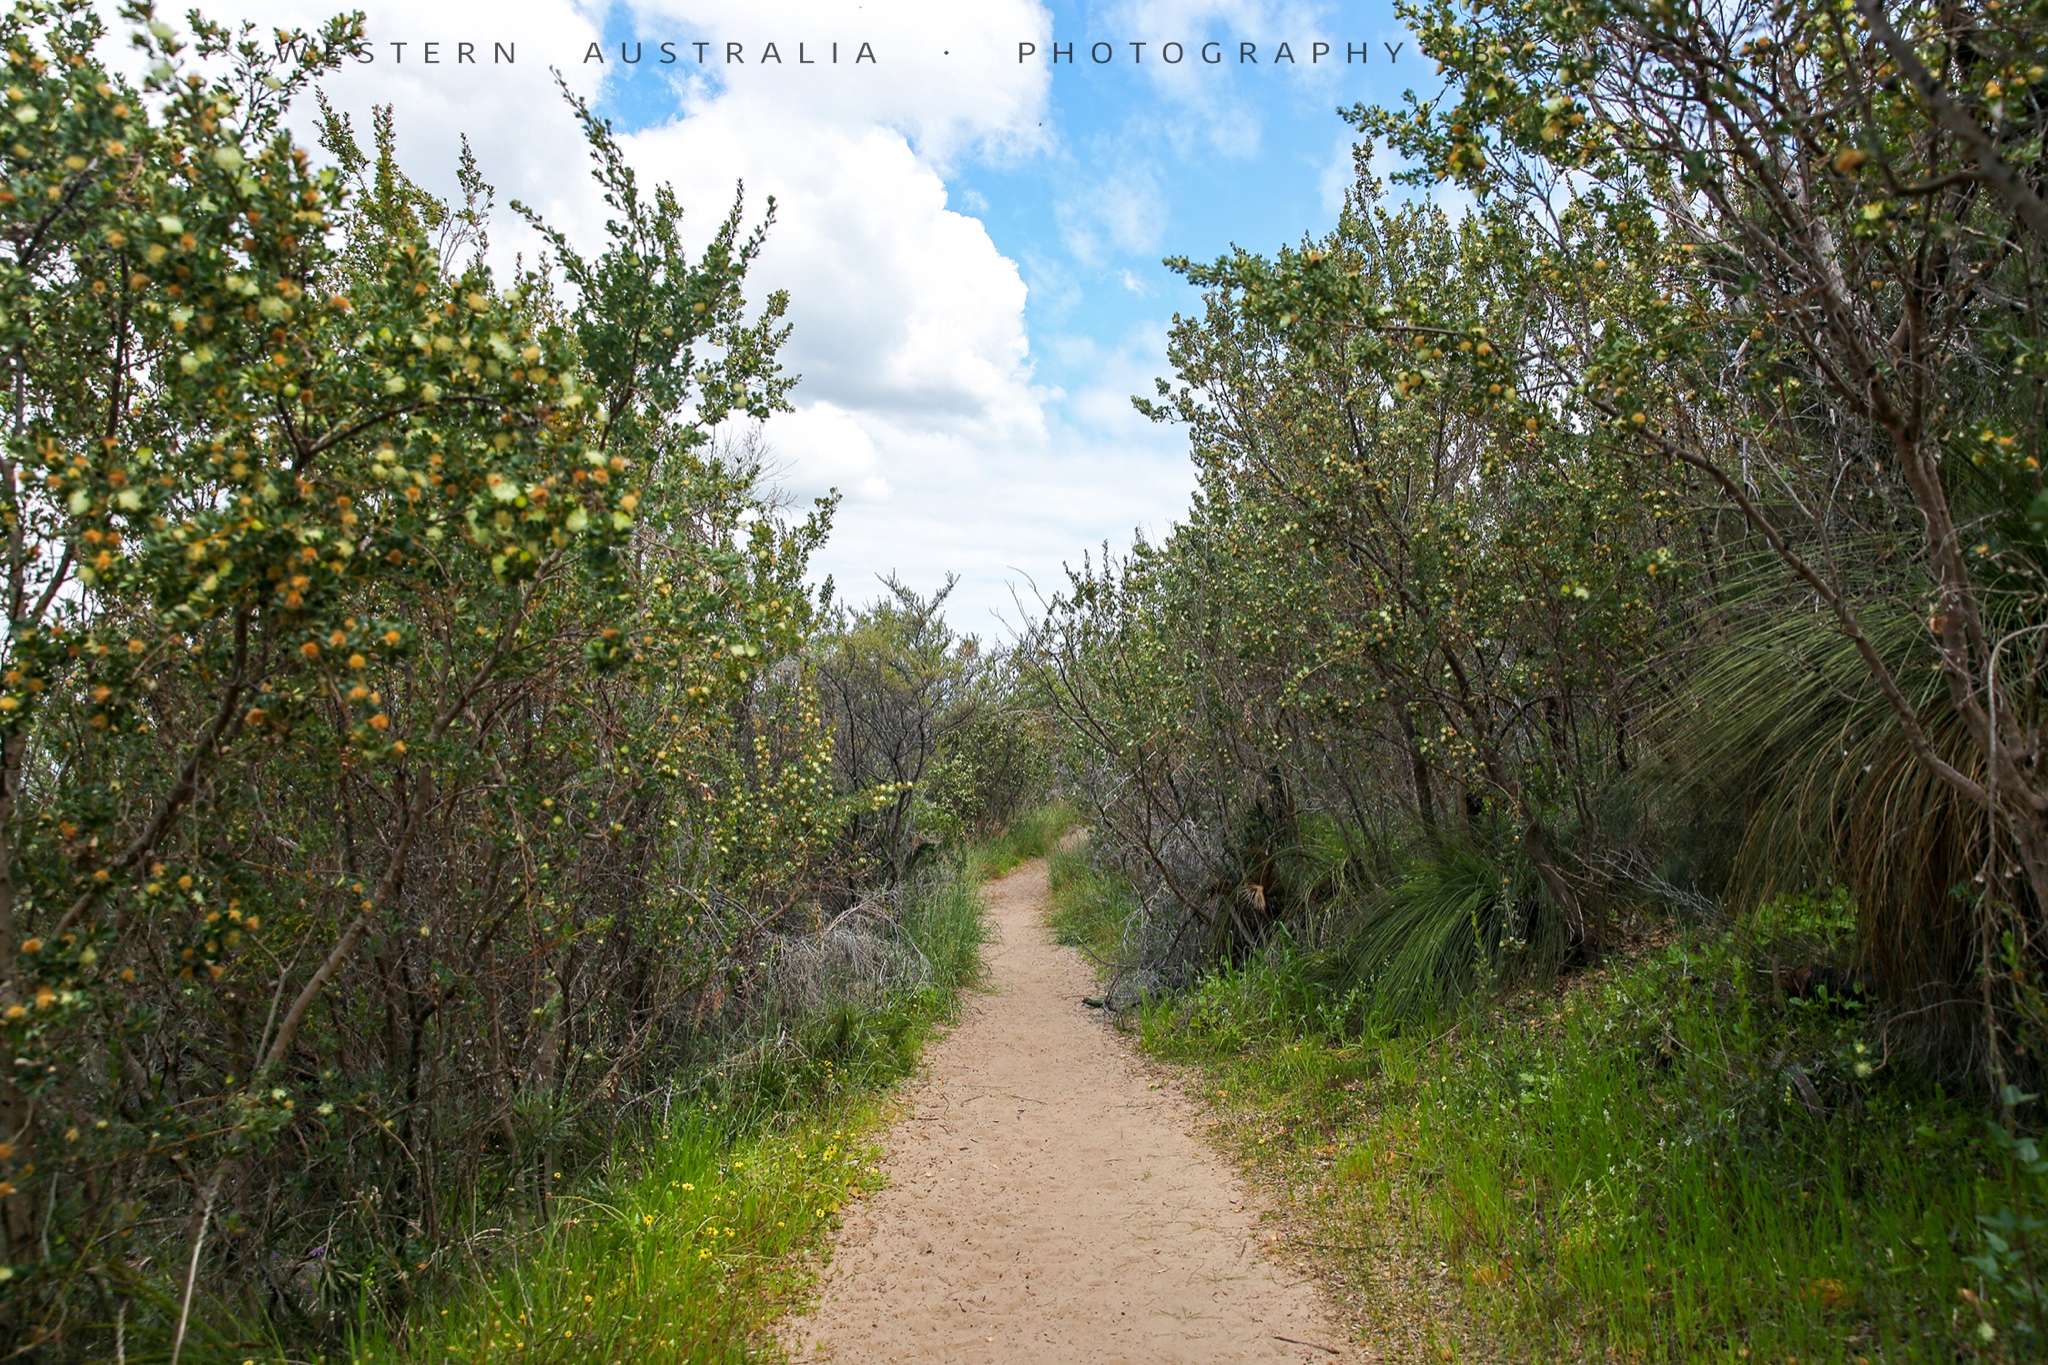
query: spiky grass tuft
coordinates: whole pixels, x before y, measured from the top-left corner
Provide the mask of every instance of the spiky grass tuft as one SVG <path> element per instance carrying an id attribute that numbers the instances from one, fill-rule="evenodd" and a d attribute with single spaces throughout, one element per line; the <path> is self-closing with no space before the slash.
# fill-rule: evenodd
<path id="1" fill-rule="evenodd" d="M 1869 681 L 1862 659 L 1831 622 L 1809 612 L 1743 612 L 1731 640 L 1720 641 L 1691 676 L 1683 711 L 1666 713 L 1671 735 L 1664 780 L 1674 799 L 1698 812 L 1735 811 L 1735 838 L 1724 854 L 1726 900 L 1737 908 L 1831 884 L 1847 887 L 1859 912 L 1858 964 L 1896 1022 L 1897 1043 L 1945 1070 L 1967 1071 L 1976 1061 L 1983 1028 L 1974 983 L 1978 924 L 1973 877 L 1983 862 L 1983 821 L 1915 758 L 1896 719 Z M 1941 682 L 1923 622 L 1874 617 L 1865 628 L 1896 677 L 1905 680 L 1931 742 L 1946 760 L 1972 775 L 1982 766 Z M 1669 774 L 1710 774 L 1686 782 Z"/>

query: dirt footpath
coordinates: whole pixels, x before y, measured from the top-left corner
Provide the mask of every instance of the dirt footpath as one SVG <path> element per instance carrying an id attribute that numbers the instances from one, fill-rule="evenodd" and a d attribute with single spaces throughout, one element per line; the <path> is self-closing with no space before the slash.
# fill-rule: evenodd
<path id="1" fill-rule="evenodd" d="M 785 1339 L 796 1358 L 859 1365 L 868 1362 L 1331 1362 L 1344 1342 L 1322 1317 L 1312 1285 L 1261 1256 L 1257 1221 L 1228 1165 L 1193 1135 L 1202 1111 L 1143 1069 L 1099 1014 L 1080 1003 L 1096 982 L 1078 953 L 1056 946 L 1041 925 L 1046 891 L 1046 864 L 1037 860 L 985 888 L 997 938 L 989 945 L 990 991 L 967 996 L 960 1025 L 932 1047 L 911 1095 L 914 1107 L 887 1139 L 889 1188 L 848 1210 L 815 1315 L 790 1321 Z"/>

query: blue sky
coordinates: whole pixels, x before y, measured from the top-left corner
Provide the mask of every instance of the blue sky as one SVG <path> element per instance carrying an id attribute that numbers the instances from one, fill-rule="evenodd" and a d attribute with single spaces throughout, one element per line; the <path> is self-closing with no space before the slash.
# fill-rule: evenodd
<path id="1" fill-rule="evenodd" d="M 1085 54 L 1091 41 L 1133 33 L 1129 20 L 1102 5 L 1053 4 L 1053 33 L 1075 45 L 1078 63 L 1054 65 L 1048 120 L 1055 144 L 1043 154 L 963 167 L 949 182 L 959 203 L 982 219 L 997 245 L 1022 264 L 1031 293 L 1027 313 L 1040 374 L 1062 386 L 1074 383 L 1072 349 L 1055 343 L 1070 336 L 1109 345 L 1162 327 L 1174 312 L 1200 306 L 1194 291 L 1161 263 L 1169 254 L 1208 261 L 1237 245 L 1263 252 L 1334 225 L 1336 196 L 1349 184 L 1352 131 L 1335 110 L 1399 94 L 1395 75 L 1410 76 L 1416 64 L 1387 3 L 1329 6 L 1326 32 L 1352 34 L 1368 47 L 1368 61 L 1345 68 L 1341 38 L 1320 70 L 1305 71 L 1306 43 L 1296 38 L 1297 65 L 1273 64 L 1274 42 L 1257 43 L 1260 66 L 1227 61 L 1204 70 L 1186 53 L 1182 75 L 1208 107 L 1163 96 L 1155 38 L 1135 61 L 1127 39 L 1113 49 L 1114 61 L 1098 66 Z M 1141 206 L 1119 221 L 1089 211 L 1091 190 L 1125 184 Z M 1217 55 L 1231 57 L 1238 41 L 1229 25 L 1214 22 L 1186 27 L 1224 42 Z M 1399 45 L 1408 68 L 1397 67 L 1382 41 Z"/>
<path id="2" fill-rule="evenodd" d="M 753 209 L 775 194 L 779 218 L 756 272 L 759 287 L 790 290 L 796 408 L 753 436 L 794 501 L 840 490 L 835 534 L 817 562 L 848 597 L 868 598 L 888 570 L 925 589 L 958 572 L 953 619 L 987 636 L 1060 579 L 1060 565 L 1099 545 L 1165 531 L 1193 484 L 1181 433 L 1144 423 L 1128 402 L 1165 371 L 1165 333 L 1173 314 L 1200 306 L 1162 257 L 1214 258 L 1237 244 L 1263 253 L 1331 226 L 1350 173 L 1351 133 L 1336 108 L 1397 98 L 1432 77 L 1385 0 L 976 0 L 445 0 L 431 8 L 401 0 L 367 0 L 369 31 L 380 57 L 329 82 L 342 107 L 395 106 L 404 160 L 430 186 L 450 183 L 457 136 L 467 134 L 501 193 L 536 205 L 575 239 L 595 245 L 603 215 L 583 176 L 579 141 L 549 83 L 552 65 L 615 122 L 643 175 L 675 183 L 687 208 L 686 232 L 709 233 L 744 179 Z M 516 65 L 447 67 L 449 43 L 518 41 Z M 305 22 L 327 9 L 315 0 L 244 0 L 259 22 Z M 506 221 L 495 238 L 505 258 L 536 244 Z M 796 67 L 797 43 L 815 59 L 839 42 L 843 63 Z M 421 65 L 424 42 L 442 43 L 443 66 Z M 675 42 L 682 61 L 660 65 L 659 42 Z M 1072 44 L 1073 61 L 1047 61 L 1055 45 Z M 1164 43 L 1181 43 L 1180 64 L 1162 62 Z M 1371 44 L 1365 61 L 1344 60 L 1352 43 Z M 738 65 L 719 60 L 726 42 L 740 43 Z M 845 62 L 866 41 L 876 61 Z M 713 43 L 701 66 L 689 43 Z"/>

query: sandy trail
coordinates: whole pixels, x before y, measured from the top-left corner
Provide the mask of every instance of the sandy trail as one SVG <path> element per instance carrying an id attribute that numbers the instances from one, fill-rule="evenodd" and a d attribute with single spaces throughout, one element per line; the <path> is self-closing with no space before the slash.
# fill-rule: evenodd
<path id="1" fill-rule="evenodd" d="M 914 1107 L 887 1140 L 888 1189 L 848 1210 L 815 1315 L 790 1322 L 786 1339 L 797 1359 L 863 1362 L 1089 1362 L 1332 1361 L 1343 1340 L 1320 1313 L 1312 1285 L 1261 1256 L 1256 1216 L 1227 1165 L 1192 1134 L 1202 1111 L 1141 1066 L 1082 998 L 1096 983 L 1078 953 L 1056 946 L 1040 923 L 1046 892 L 1046 864 L 1037 860 L 985 888 L 996 935 L 988 950 L 991 990 L 967 997 L 960 1025 L 933 1046 L 911 1096 Z"/>

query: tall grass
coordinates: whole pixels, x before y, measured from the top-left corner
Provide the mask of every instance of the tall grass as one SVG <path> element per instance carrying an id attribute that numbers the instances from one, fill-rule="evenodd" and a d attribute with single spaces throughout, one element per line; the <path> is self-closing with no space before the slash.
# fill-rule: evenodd
<path id="1" fill-rule="evenodd" d="M 1190 990 L 1142 1005 L 1131 1016 L 1147 1051 L 1197 1065 L 1240 1153 L 1305 1196 L 1326 1261 L 1359 1251 L 1386 1267 L 1447 1266 L 1457 1311 L 1430 1328 L 1446 1359 L 1873 1362 L 2038 1358 L 2023 1279 L 1986 1277 L 1984 1226 L 2021 1229 L 2048 1209 L 1981 1106 L 1948 1094 L 1922 1071 L 1887 1064 L 1881 1036 L 1855 999 L 1787 996 L 1784 969 L 1842 961 L 1852 950 L 1854 906 L 1835 895 L 1777 900 L 1738 929 L 1697 930 L 1549 989 L 1474 996 L 1421 1013 L 1388 1012 L 1371 976 L 1349 980 L 1323 955 L 1281 944 L 1255 962 L 1214 972 Z M 1069 942 L 1112 943 L 1130 894 L 1081 856 L 1055 855 L 1055 922 Z M 1476 879 L 1470 902 L 1431 921 L 1484 921 Z"/>
<path id="2" fill-rule="evenodd" d="M 1376 887 L 1362 873 L 1332 820 L 1304 820 L 1301 845 L 1286 850 L 1289 899 L 1303 908 L 1302 922 L 1279 925 L 1274 941 L 1313 948 L 1299 959 L 1303 972 L 1342 1004 L 1357 1026 L 1369 1017 L 1386 1027 L 1435 1016 L 1473 995 L 1515 982 L 1547 979 L 1564 953 L 1563 925 L 1526 860 L 1506 840 L 1506 851 L 1473 838 L 1442 838 L 1408 850 L 1404 866 Z M 1132 941 L 1143 907 L 1128 880 L 1097 864 L 1084 844 L 1057 849 L 1049 860 L 1053 903 L 1048 922 L 1059 942 L 1082 948 L 1112 973 L 1139 967 Z"/>
<path id="3" fill-rule="evenodd" d="M 876 1105 L 870 1097 L 735 1143 L 721 1115 L 700 1114 L 653 1133 L 621 1155 L 620 1166 L 635 1173 L 559 1199 L 556 1218 L 445 1306 L 427 1309 L 402 1332 L 366 1322 L 354 1355 L 360 1365 L 405 1362 L 691 1362 L 735 1362 L 760 1358 L 762 1330 L 805 1288 L 803 1257 L 843 1203 L 876 1184 L 870 1141 Z"/>
<path id="4" fill-rule="evenodd" d="M 979 879 L 1003 875 L 1029 859 L 1046 856 L 1054 850 L 1062 837 L 1079 824 L 1081 815 L 1070 806 L 1054 801 L 1031 809 L 1020 816 L 1006 829 L 992 839 L 975 845 L 970 850 L 970 871 Z"/>
<path id="5" fill-rule="evenodd" d="M 1059 943 L 1084 949 L 1099 965 L 1109 965 L 1119 957 L 1124 929 L 1138 911 L 1137 899 L 1128 882 L 1095 866 L 1085 844 L 1076 842 L 1055 847 L 1049 855 L 1049 881 L 1052 897 L 1047 923 Z"/>
<path id="6" fill-rule="evenodd" d="M 1366 895 L 1333 961 L 1340 988 L 1356 992 L 1363 1010 L 1388 1025 L 1435 1016 L 1454 1007 L 1475 992 L 1495 986 L 1511 971 L 1541 972 L 1554 967 L 1562 949 L 1562 925 L 1541 894 L 1539 883 L 1524 859 L 1501 856 L 1470 842 L 1444 841 L 1417 850 L 1404 873 L 1384 890 Z"/>
<path id="7" fill-rule="evenodd" d="M 681 1100 L 658 1124 L 621 1137 L 603 1173 L 555 1196 L 547 1219 L 527 1228 L 478 1225 L 472 1238 L 476 1257 L 399 1324 L 363 1315 L 351 1357 L 360 1365 L 406 1362 L 737 1362 L 776 1352 L 766 1328 L 805 1292 L 813 1252 L 843 1203 L 877 1186 L 874 1142 L 886 1088 L 914 1067 L 922 1042 L 954 1013 L 958 990 L 978 973 L 985 926 L 973 871 L 984 859 L 963 854 L 871 907 L 784 948 L 747 1032 L 717 1064 L 687 1081 Z"/>
<path id="8" fill-rule="evenodd" d="M 1727 1359 L 1744 1350 L 1770 1360 L 1951 1359 L 1960 1341 L 1950 1322 L 1974 1233 L 1978 1182 L 1991 1175 L 1970 1114 L 1935 1090 L 1855 1073 L 1878 1055 L 1831 1019 L 1759 1011 L 1745 986 L 1741 960 L 1712 947 L 1676 949 L 1607 983 L 1525 1010 L 1445 1046 L 1384 1046 L 1380 1140 L 1355 1145 L 1335 1170 L 1358 1215 L 1404 1213 L 1463 1270 L 1474 1299 L 1531 1345 L 1564 1355 L 1587 1343 L 1662 1360 Z"/>

